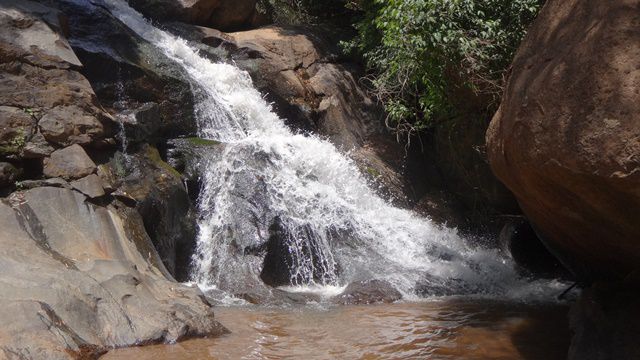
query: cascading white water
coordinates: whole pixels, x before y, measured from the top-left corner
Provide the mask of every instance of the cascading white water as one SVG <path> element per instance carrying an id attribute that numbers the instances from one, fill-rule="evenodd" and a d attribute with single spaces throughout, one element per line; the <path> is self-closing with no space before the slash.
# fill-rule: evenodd
<path id="1" fill-rule="evenodd" d="M 317 137 L 292 133 L 254 87 L 248 74 L 230 64 L 214 63 L 198 54 L 187 42 L 154 27 L 122 0 L 103 0 L 112 13 L 136 33 L 157 47 L 187 71 L 198 99 L 196 112 L 201 137 L 224 142 L 222 150 L 212 152 L 205 164 L 203 186 L 199 201 L 199 237 L 193 278 L 202 288 L 216 288 L 231 292 L 262 285 L 259 277 L 263 266 L 264 245 L 274 231 L 280 231 L 280 239 L 287 254 L 291 285 L 339 287 L 358 280 L 386 279 L 408 298 L 420 291 L 429 294 L 451 294 L 478 293 L 514 297 L 522 297 L 557 289 L 558 284 L 546 282 L 533 283 L 519 277 L 511 262 L 494 251 L 470 247 L 454 230 L 439 226 L 408 211 L 392 207 L 372 191 L 352 160 L 340 152 L 330 143 Z"/>

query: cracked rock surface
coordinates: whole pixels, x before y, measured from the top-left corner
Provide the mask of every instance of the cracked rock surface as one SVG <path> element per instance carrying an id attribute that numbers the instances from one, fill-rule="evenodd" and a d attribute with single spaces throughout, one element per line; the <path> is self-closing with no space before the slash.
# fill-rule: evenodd
<path id="1" fill-rule="evenodd" d="M 170 342 L 189 337 L 221 334 L 226 330 L 215 320 L 211 307 L 199 290 L 171 281 L 145 231 L 135 231 L 135 217 L 130 213 L 123 217 L 115 206 L 102 207 L 89 203 L 84 195 L 64 188 L 41 187 L 17 193 L 0 203 L 0 269 L 0 318 L 4 320 L 0 334 L 0 357 L 38 359 L 93 358 L 110 348 L 157 342 Z"/>

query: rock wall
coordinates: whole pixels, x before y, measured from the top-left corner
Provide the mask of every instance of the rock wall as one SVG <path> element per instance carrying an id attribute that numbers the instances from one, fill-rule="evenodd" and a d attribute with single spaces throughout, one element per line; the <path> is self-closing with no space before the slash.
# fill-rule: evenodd
<path id="1" fill-rule="evenodd" d="M 640 122 L 638 115 L 640 104 L 640 18 L 638 14 L 638 0 L 622 0 L 598 2 L 582 0 L 550 0 L 546 4 L 517 53 L 502 103 L 487 133 L 490 160 L 494 172 L 516 196 L 523 210 L 545 242 L 565 264 L 584 279 L 605 278 L 622 278 L 640 265 L 640 227 L 637 222 L 640 209 Z"/>
<path id="2" fill-rule="evenodd" d="M 0 276 L 0 321 L 4 324 L 0 334 L 0 358 L 43 359 L 95 358 L 110 348 L 158 342 L 171 342 L 194 336 L 215 336 L 227 331 L 215 320 L 212 308 L 199 289 L 177 283 L 173 276 L 184 279 L 194 239 L 193 205 L 182 184 L 181 175 L 163 161 L 156 147 L 159 137 L 178 132 L 180 122 L 185 120 L 167 98 L 166 93 L 180 94 L 180 85 L 168 70 L 158 76 L 152 63 L 137 72 L 137 90 L 148 86 L 140 72 L 165 87 L 155 87 L 155 103 L 143 103 L 134 97 L 132 121 L 122 125 L 128 130 L 129 154 L 122 154 L 123 141 L 114 139 L 122 121 L 106 111 L 83 72 L 89 74 L 66 39 L 75 31 L 76 46 L 81 43 L 81 16 L 62 3 L 57 9 L 29 1 L 6 0 L 0 3 L 0 197 L 0 266 L 3 270 Z M 129 69 L 138 68 L 119 57 Z M 85 57 L 90 52 L 82 47 Z"/>

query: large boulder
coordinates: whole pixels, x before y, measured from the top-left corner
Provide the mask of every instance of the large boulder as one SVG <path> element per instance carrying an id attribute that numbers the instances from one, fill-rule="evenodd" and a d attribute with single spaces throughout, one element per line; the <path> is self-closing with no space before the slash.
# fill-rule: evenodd
<path id="1" fill-rule="evenodd" d="M 176 20 L 188 23 L 216 28 L 227 31 L 245 28 L 260 24 L 262 17 L 256 8 L 257 0 L 129 0 L 130 5 L 138 10 L 146 16 L 159 20 Z"/>
<path id="2" fill-rule="evenodd" d="M 545 242 L 566 265 L 584 278 L 621 278 L 640 265 L 640 227 L 637 222 L 640 211 L 640 63 L 640 29 L 638 25 L 638 2 L 634 0 L 593 1 L 583 0 L 549 0 L 527 35 L 514 60 L 511 75 L 499 110 L 493 119 L 487 134 L 489 156 L 493 171 L 516 196 L 523 210 Z"/>
<path id="3" fill-rule="evenodd" d="M 139 216 L 125 206 L 97 206 L 87 202 L 85 196 L 71 190 L 49 187 L 41 187 L 23 192 L 15 193 L 6 201 L 0 202 L 0 266 L 3 270 L 0 276 L 0 316 L 4 326 L 0 334 L 0 353 L 9 358 L 50 359 L 94 358 L 109 348 L 156 342 L 169 342 L 189 337 L 220 334 L 226 330 L 214 320 L 213 311 L 199 290 L 169 280 L 168 275 L 140 224 Z"/>
<path id="4" fill-rule="evenodd" d="M 191 257 L 195 250 L 197 233 L 195 208 L 183 183 L 181 175 L 161 158 L 157 149 L 149 145 L 143 145 L 138 152 L 127 155 L 118 154 L 108 163 L 109 172 L 119 177 L 115 184 L 118 188 L 112 195 L 133 202 L 136 210 L 140 215 L 145 229 L 152 241 L 168 271 L 179 281 L 189 281 Z M 103 171 L 99 171 L 103 179 L 109 182 Z"/>

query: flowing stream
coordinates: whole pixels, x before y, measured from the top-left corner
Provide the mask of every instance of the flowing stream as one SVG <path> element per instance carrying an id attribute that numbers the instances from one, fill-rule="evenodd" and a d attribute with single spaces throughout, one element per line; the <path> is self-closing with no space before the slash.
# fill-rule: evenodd
<path id="1" fill-rule="evenodd" d="M 152 25 L 122 0 L 103 0 L 111 13 L 137 34 L 158 48 L 186 71 L 197 99 L 196 113 L 200 137 L 224 143 L 208 155 L 202 163 L 203 183 L 199 200 L 199 233 L 193 280 L 204 290 L 221 293 L 230 303 L 236 300 L 234 294 L 250 291 L 272 291 L 261 280 L 265 244 L 274 233 L 278 234 L 288 273 L 287 291 L 314 291 L 324 296 L 336 295 L 349 283 L 360 280 L 375 279 L 388 281 L 407 299 L 437 295 L 480 295 L 514 299 L 546 298 L 563 285 L 552 281 L 533 281 L 520 277 L 510 260 L 500 255 L 497 251 L 473 247 L 453 229 L 442 227 L 409 211 L 391 206 L 373 191 L 352 160 L 327 141 L 315 136 L 293 133 L 254 87 L 248 74 L 231 64 L 213 62 L 202 56 L 185 41 Z"/>

